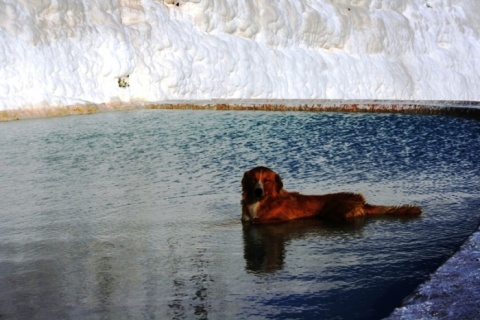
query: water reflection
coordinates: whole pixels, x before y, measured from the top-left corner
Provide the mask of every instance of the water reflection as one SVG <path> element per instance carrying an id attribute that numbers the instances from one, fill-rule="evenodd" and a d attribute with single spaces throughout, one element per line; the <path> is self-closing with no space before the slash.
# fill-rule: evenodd
<path id="1" fill-rule="evenodd" d="M 361 237 L 365 226 L 370 220 L 383 221 L 405 221 L 418 219 L 421 217 L 377 217 L 373 218 L 360 218 L 348 223 L 337 223 L 313 218 L 305 219 L 301 219 L 280 223 L 262 225 L 247 223 L 242 223 L 244 250 L 244 257 L 246 264 L 246 271 L 259 274 L 266 273 L 274 273 L 283 269 L 287 249 L 286 248 L 289 243 L 300 239 L 310 241 L 309 238 L 322 237 L 326 238 L 331 237 Z"/>
<path id="2" fill-rule="evenodd" d="M 109 241 L 101 241 L 99 242 L 94 242 L 91 250 L 96 254 L 92 256 L 93 272 L 97 285 L 95 292 L 96 296 L 95 300 L 97 303 L 99 312 L 104 313 L 108 313 L 114 304 L 114 300 L 113 296 L 120 288 L 114 267 L 119 263 L 114 261 L 116 256 L 115 253 L 115 244 Z"/>
<path id="3" fill-rule="evenodd" d="M 197 319 L 208 319 L 209 310 L 211 310 L 211 307 L 209 295 L 209 289 L 214 281 L 208 271 L 209 267 L 209 263 L 205 254 L 206 249 L 199 249 L 192 258 L 194 268 L 193 272 L 194 274 L 185 279 L 179 275 L 176 275 L 171 281 L 171 285 L 173 292 L 173 298 L 168 304 L 169 309 L 173 319 L 184 319 L 189 313 L 189 309 L 185 305 L 185 301 L 190 301 L 193 314 L 195 315 Z M 190 290 L 194 295 L 185 294 Z"/>

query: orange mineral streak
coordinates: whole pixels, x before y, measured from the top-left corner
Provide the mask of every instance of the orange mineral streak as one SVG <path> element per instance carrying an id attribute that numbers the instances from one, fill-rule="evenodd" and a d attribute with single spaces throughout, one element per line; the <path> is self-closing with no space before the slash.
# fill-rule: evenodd
<path id="1" fill-rule="evenodd" d="M 393 113 L 426 114 L 445 114 L 480 118 L 479 102 L 454 102 L 436 101 L 426 102 L 404 101 L 360 101 L 326 100 L 240 100 L 236 101 L 224 100 L 213 100 L 211 101 L 184 101 L 162 102 L 158 103 L 138 101 L 127 102 L 89 103 L 66 106 L 52 106 L 46 105 L 25 107 L 0 111 L 0 121 L 8 121 L 24 119 L 56 117 L 75 115 L 80 115 L 111 111 L 143 109 L 212 110 L 223 111 L 227 110 L 274 111 L 330 112 Z"/>

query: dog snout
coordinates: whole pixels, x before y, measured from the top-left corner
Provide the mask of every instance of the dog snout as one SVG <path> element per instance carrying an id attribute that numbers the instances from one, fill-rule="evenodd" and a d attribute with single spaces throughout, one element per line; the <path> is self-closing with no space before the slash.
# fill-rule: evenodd
<path id="1" fill-rule="evenodd" d="M 259 183 L 258 182 L 255 186 L 254 191 L 255 196 L 259 198 L 263 196 L 263 188 L 261 184 Z"/>

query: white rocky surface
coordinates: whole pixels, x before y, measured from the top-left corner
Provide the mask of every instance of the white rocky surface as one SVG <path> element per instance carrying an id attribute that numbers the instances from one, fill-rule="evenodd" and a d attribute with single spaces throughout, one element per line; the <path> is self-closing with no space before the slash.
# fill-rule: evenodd
<path id="1" fill-rule="evenodd" d="M 177 100 L 242 99 L 377 99 L 400 100 L 480 100 L 480 2 L 476 0 L 281 0 L 275 1 L 235 0 L 0 0 L 0 110 L 48 108 L 73 105 L 143 102 Z"/>

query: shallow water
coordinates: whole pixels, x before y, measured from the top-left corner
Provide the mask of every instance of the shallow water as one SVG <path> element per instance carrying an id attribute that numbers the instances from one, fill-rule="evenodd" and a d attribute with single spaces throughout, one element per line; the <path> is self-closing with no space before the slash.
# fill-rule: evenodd
<path id="1" fill-rule="evenodd" d="M 37 319 L 61 318 L 96 319 L 112 318 L 207 319 L 275 318 L 372 319 L 383 317 L 447 258 L 478 225 L 480 215 L 478 151 L 480 147 L 480 122 L 473 120 L 443 116 L 424 116 L 388 114 L 175 111 L 146 110 L 4 123 L 0 124 L 0 318 Z M 243 172 L 257 165 L 267 165 L 279 172 L 287 190 L 318 194 L 339 191 L 362 192 L 371 203 L 395 205 L 409 203 L 423 206 L 424 216 L 414 219 L 374 219 L 343 225 L 326 224 L 314 219 L 268 226 L 243 226 L 240 222 L 240 182 Z"/>

